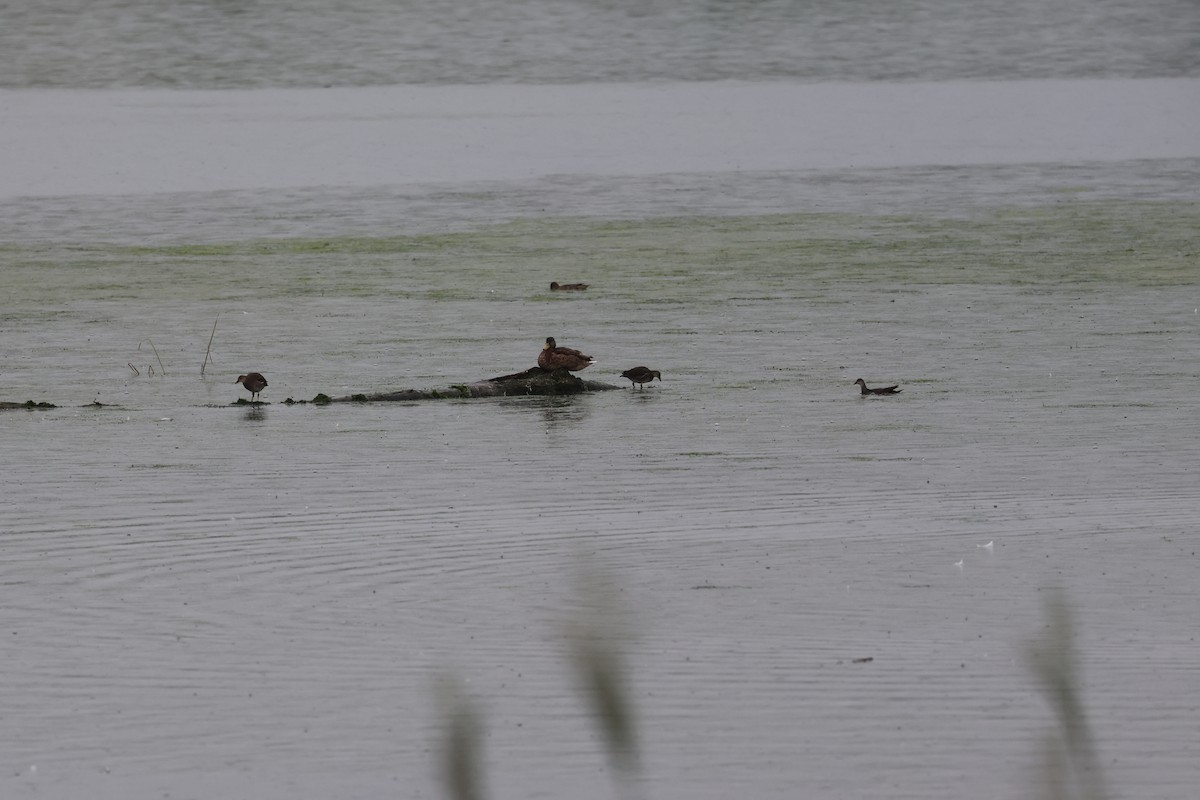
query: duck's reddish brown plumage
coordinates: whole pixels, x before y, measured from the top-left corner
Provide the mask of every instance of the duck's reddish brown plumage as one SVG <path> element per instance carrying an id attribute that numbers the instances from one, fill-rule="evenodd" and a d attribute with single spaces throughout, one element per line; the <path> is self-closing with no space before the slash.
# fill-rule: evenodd
<path id="1" fill-rule="evenodd" d="M 855 384 L 861 387 L 861 395 L 889 395 L 899 393 L 903 391 L 896 385 L 885 387 L 869 388 L 862 378 L 856 380 Z"/>
<path id="2" fill-rule="evenodd" d="M 546 370 L 563 368 L 573 371 L 579 371 L 591 365 L 595 361 L 592 357 L 570 348 L 558 347 L 553 337 L 548 337 L 538 357 L 538 366 Z"/>
<path id="3" fill-rule="evenodd" d="M 550 287 L 550 291 L 582 291 L 588 288 L 589 284 L 583 283 L 560 284 L 557 282 L 551 282 Z"/>
<path id="4" fill-rule="evenodd" d="M 631 384 L 638 384 L 643 385 L 648 382 L 652 381 L 656 378 L 661 381 L 661 373 L 644 366 L 637 366 L 621 373 L 623 377 L 631 380 Z"/>
<path id="5" fill-rule="evenodd" d="M 234 383 L 241 383 L 245 388 L 251 392 L 251 401 L 256 400 L 259 393 L 268 386 L 268 382 L 262 374 L 255 372 L 238 376 Z"/>

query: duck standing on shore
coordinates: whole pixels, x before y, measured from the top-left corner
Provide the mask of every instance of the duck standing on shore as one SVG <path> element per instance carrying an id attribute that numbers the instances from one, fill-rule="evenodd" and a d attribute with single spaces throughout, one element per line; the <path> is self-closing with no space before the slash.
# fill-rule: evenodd
<path id="1" fill-rule="evenodd" d="M 653 381 L 656 377 L 661 383 L 661 373 L 644 366 L 637 366 L 621 373 L 621 376 L 631 380 L 631 385 L 637 384 L 644 388 L 644 384 Z"/>
<path id="2" fill-rule="evenodd" d="M 245 388 L 251 392 L 251 402 L 256 401 L 259 393 L 268 386 L 268 382 L 262 374 L 255 372 L 238 376 L 234 383 L 241 383 Z"/>
<path id="3" fill-rule="evenodd" d="M 539 367 L 549 370 L 560 368 L 564 368 L 570 371 L 579 371 L 595 363 L 595 359 L 574 349 L 562 347 L 558 347 L 553 337 L 548 337 L 538 358 L 537 362 Z"/>
<path id="4" fill-rule="evenodd" d="M 856 380 L 855 384 L 861 387 L 861 395 L 890 395 L 899 393 L 903 391 L 896 385 L 885 387 L 869 388 L 862 378 Z"/>

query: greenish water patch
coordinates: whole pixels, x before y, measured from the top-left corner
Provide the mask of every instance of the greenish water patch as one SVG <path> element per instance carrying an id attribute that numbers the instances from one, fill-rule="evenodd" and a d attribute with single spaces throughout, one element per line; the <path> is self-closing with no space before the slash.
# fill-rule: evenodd
<path id="1" fill-rule="evenodd" d="M 714 287 L 745 302 L 814 298 L 830 283 L 881 282 L 891 292 L 914 292 L 920 284 L 1070 285 L 1127 284 L 1142 286 L 1193 284 L 1200 264 L 1195 232 L 1200 229 L 1200 202 L 1087 201 L 1067 194 L 1046 205 L 981 209 L 969 217 L 828 213 L 606 221 L 584 218 L 523 220 L 470 231 L 429 235 L 331 238 L 149 246 L 6 247 L 0 253 L 0 264 L 15 291 L 13 302 L 67 303 L 84 299 L 249 301 L 264 297 L 367 296 L 452 303 L 480 299 L 550 299 L 549 281 L 588 281 L 593 287 L 569 300 L 586 304 L 599 298 L 667 307 L 711 300 Z"/>

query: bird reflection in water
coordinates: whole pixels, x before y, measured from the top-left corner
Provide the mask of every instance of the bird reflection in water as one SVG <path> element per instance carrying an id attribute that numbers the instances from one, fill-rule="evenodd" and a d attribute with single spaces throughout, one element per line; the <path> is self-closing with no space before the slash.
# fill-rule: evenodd
<path id="1" fill-rule="evenodd" d="M 264 406 L 255 404 L 247 408 L 244 412 L 242 416 L 243 421 L 252 422 L 262 422 L 266 420 L 266 410 Z"/>

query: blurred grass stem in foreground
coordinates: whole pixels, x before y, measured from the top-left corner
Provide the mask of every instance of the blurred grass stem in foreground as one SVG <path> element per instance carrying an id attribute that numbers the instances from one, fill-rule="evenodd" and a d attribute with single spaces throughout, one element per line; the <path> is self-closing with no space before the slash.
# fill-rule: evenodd
<path id="1" fill-rule="evenodd" d="M 628 682 L 622 663 L 620 643 L 627 638 L 625 618 L 617 602 L 618 592 L 604 576 L 594 571 L 587 571 L 580 580 L 579 605 L 575 618 L 568 623 L 567 632 L 572 664 L 584 695 L 604 739 L 617 786 L 618 796 L 629 798 L 640 798 L 639 779 L 640 761 L 632 706 L 629 699 Z"/>
<path id="2" fill-rule="evenodd" d="M 1054 590 L 1045 601 L 1047 621 L 1043 634 L 1026 645 L 1026 659 L 1042 691 L 1058 718 L 1060 736 L 1047 735 L 1037 795 L 1054 800 L 1104 800 L 1108 797 L 1080 692 L 1080 679 L 1074 645 L 1075 634 L 1069 606 L 1062 590 Z"/>
<path id="3" fill-rule="evenodd" d="M 450 800 L 483 800 L 482 777 L 480 742 L 482 731 L 482 722 L 472 702 L 466 696 L 459 681 L 454 677 L 446 676 L 439 680 L 436 688 L 437 700 L 446 724 L 442 748 L 442 777 Z"/>

